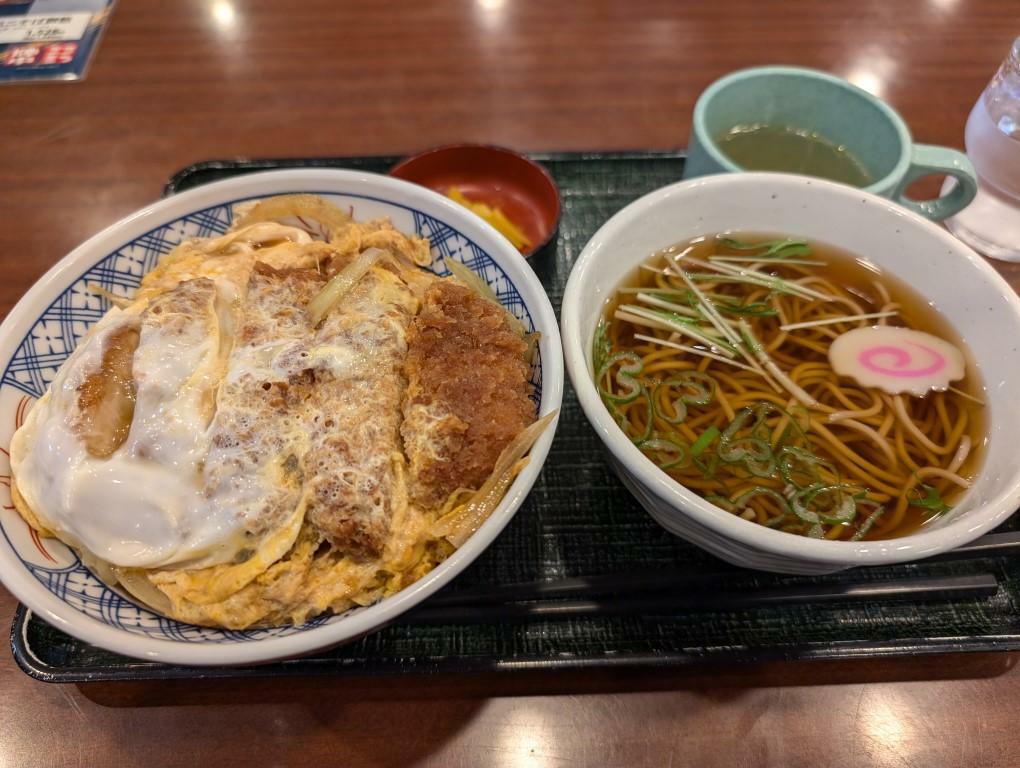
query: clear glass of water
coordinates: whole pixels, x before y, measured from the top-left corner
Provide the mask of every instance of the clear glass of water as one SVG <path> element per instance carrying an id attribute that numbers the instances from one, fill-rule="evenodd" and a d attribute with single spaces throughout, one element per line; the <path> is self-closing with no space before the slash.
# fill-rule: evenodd
<path id="1" fill-rule="evenodd" d="M 966 209 L 946 222 L 950 230 L 960 239 L 984 255 L 998 259 L 1020 262 L 1020 38 L 1016 38 L 1008 56 L 976 103 L 968 119 L 965 134 L 966 151 L 978 174 L 979 190 L 976 198 Z"/>

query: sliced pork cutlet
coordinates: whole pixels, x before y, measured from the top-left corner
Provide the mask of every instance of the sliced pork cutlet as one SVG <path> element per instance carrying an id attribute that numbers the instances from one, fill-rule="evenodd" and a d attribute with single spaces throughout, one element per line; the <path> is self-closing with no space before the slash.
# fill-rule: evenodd
<path id="1" fill-rule="evenodd" d="M 407 350 L 406 332 L 419 303 L 403 280 L 386 269 L 373 266 L 329 312 L 316 332 L 308 363 L 315 379 L 305 406 L 310 445 L 304 464 L 310 494 L 308 518 L 338 550 L 357 558 L 378 558 L 388 538 L 394 505 L 406 498 L 403 488 L 396 487 L 395 463 L 402 461 L 399 429 L 402 397 L 405 386 L 402 369 Z"/>
<path id="2" fill-rule="evenodd" d="M 134 358 L 134 375 L 137 382 L 137 399 L 128 447 L 134 455 L 162 464 L 195 463 L 194 452 L 213 415 L 215 394 L 232 341 L 233 321 L 229 302 L 220 294 L 214 281 L 207 277 L 182 282 L 151 300 L 141 316 L 141 335 Z"/>
<path id="3" fill-rule="evenodd" d="M 408 381 L 401 432 L 410 466 L 410 490 L 412 499 L 428 511 L 440 507 L 457 488 L 478 489 L 492 472 L 499 454 L 516 435 L 536 419 L 535 406 L 530 399 L 529 369 L 525 359 L 527 344 L 509 320 L 504 309 L 457 282 L 442 279 L 429 287 L 409 333 L 405 371 Z"/>
<path id="4" fill-rule="evenodd" d="M 278 527 L 294 513 L 303 496 L 302 457 L 308 446 L 303 420 L 303 392 L 309 382 L 306 361 L 313 329 L 304 308 L 324 283 L 314 269 L 277 269 L 256 262 L 249 278 L 246 303 L 217 397 L 216 412 L 210 429 L 211 443 L 204 467 L 205 496 L 247 519 L 246 532 L 254 545 L 266 533 Z"/>

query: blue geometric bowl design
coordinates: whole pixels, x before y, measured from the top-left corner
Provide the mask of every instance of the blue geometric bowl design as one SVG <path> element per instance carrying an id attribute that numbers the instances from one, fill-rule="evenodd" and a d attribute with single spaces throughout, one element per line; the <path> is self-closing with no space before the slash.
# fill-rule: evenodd
<path id="1" fill-rule="evenodd" d="M 143 276 L 155 267 L 160 258 L 186 239 L 223 234 L 233 221 L 233 205 L 255 198 L 245 198 L 191 213 L 157 228 L 116 249 L 86 271 L 45 310 L 26 335 L 0 378 L 0 396 L 9 388 L 24 394 L 17 409 L 19 421 L 29 400 L 42 396 L 60 366 L 87 332 L 109 310 L 109 301 L 89 288 L 96 285 L 117 296 L 132 297 Z M 340 616 L 319 616 L 303 625 L 241 631 L 218 630 L 172 621 L 141 607 L 117 590 L 111 589 L 90 572 L 70 549 L 57 541 L 24 536 L 27 525 L 15 515 L 0 516 L 0 531 L 34 577 L 54 595 L 83 614 L 116 628 L 158 639 L 207 643 L 231 643 L 286 636 L 339 620 L 364 608 L 356 608 Z M 536 328 L 520 294 L 501 267 L 484 250 L 453 227 L 425 213 L 386 200 L 347 193 L 312 193 L 353 204 L 353 216 L 358 219 L 358 199 L 369 201 L 375 211 L 381 205 L 412 216 L 414 232 L 431 241 L 434 273 L 448 275 L 445 259 L 460 261 L 485 279 L 500 300 L 531 333 Z M 541 400 L 541 359 L 536 359 L 531 380 L 536 404 Z M 9 490 L 0 489 L 5 510 L 12 509 Z M 53 565 L 38 564 L 40 557 Z M 9 527 L 18 525 L 22 530 L 16 532 Z M 4 475 L 5 487 L 10 475 Z"/>

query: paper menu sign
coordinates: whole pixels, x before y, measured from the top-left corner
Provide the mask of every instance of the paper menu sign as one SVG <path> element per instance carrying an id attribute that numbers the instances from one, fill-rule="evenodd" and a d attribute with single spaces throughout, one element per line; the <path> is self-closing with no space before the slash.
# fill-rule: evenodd
<path id="1" fill-rule="evenodd" d="M 62 14 L 33 14 L 29 15 L 0 17 L 0 43 L 17 43 L 80 40 L 84 35 L 92 14 L 85 12 Z"/>
<path id="2" fill-rule="evenodd" d="M 0 0 L 0 84 L 32 80 L 74 80 L 81 79 L 114 4 L 114 0 Z"/>

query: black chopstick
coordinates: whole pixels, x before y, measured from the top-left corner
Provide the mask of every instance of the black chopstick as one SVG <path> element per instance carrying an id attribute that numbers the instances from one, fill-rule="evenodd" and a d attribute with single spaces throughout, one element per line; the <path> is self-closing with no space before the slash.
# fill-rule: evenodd
<path id="1" fill-rule="evenodd" d="M 460 623 L 484 623 L 496 621 L 520 621 L 595 616 L 667 615 L 684 612 L 767 608 L 795 604 L 835 604 L 853 602 L 927 601 L 989 597 L 998 591 L 998 581 L 992 573 L 949 577 L 920 577 L 877 582 L 799 585 L 726 591 L 697 590 L 678 594 L 672 591 L 646 595 L 624 595 L 592 600 L 538 600 L 492 604 L 435 605 L 433 600 L 406 616 L 403 622 L 417 624 Z M 527 599 L 519 595 L 516 600 Z"/>
<path id="2" fill-rule="evenodd" d="M 429 608 L 492 604 L 571 597 L 577 595 L 588 598 L 612 595 L 667 591 L 677 588 L 689 588 L 703 584 L 717 584 L 720 578 L 733 577 L 733 571 L 701 571 L 697 573 L 681 571 L 646 571 L 530 581 L 511 584 L 489 584 L 450 593 L 441 593 L 428 601 Z M 1002 533 L 987 533 L 972 543 L 918 562 L 948 561 L 1020 555 L 1020 531 Z"/>
<path id="3" fill-rule="evenodd" d="M 933 557 L 929 560 L 938 561 L 944 561 L 1015 555 L 1020 555 L 1020 532 L 1005 532 L 1007 533 L 987 534 L 969 544 Z"/>
<path id="4" fill-rule="evenodd" d="M 734 571 L 700 571 L 695 574 L 679 571 L 662 570 L 599 575 L 549 580 L 540 580 L 521 583 L 475 587 L 453 592 L 443 592 L 431 598 L 428 603 L 429 607 L 450 607 L 464 605 L 502 604 L 508 602 L 583 596 L 588 598 L 606 595 L 695 588 L 700 585 L 717 584 L 721 578 L 734 578 Z M 967 545 L 920 562 L 949 561 L 1014 555 L 1020 555 L 1020 531 L 986 535 Z"/>
<path id="5" fill-rule="evenodd" d="M 577 595 L 587 597 L 615 594 L 678 589 L 688 589 L 699 584 L 717 583 L 725 575 L 733 575 L 732 571 L 707 572 L 701 571 L 696 574 L 668 571 L 643 571 L 615 574 L 606 574 L 550 580 L 541 580 L 511 584 L 474 587 L 450 593 L 442 592 L 429 600 L 428 606 L 445 606 L 492 604 L 528 600 L 566 598 Z"/>

